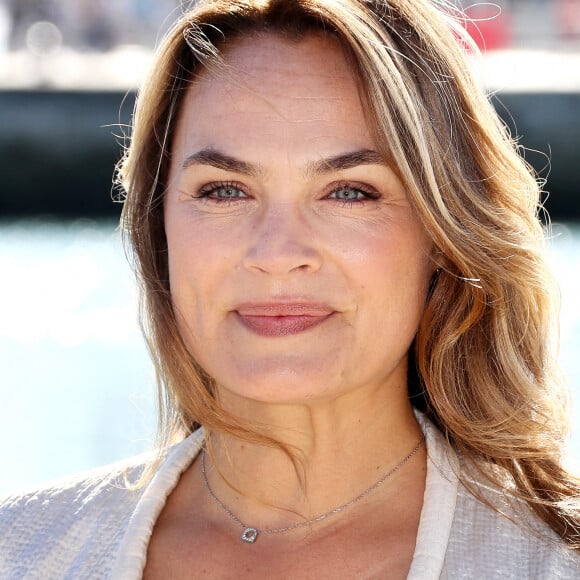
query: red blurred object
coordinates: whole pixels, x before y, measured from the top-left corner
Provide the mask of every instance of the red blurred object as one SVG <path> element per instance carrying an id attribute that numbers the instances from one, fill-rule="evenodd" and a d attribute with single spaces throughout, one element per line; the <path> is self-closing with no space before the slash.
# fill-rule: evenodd
<path id="1" fill-rule="evenodd" d="M 477 44 L 482 51 L 494 50 L 504 48 L 510 45 L 512 40 L 511 29 L 512 23 L 511 16 L 508 10 L 504 7 L 500 9 L 497 5 L 486 5 L 485 4 L 472 6 L 465 11 L 468 19 L 465 23 L 465 27 L 467 31 Z"/>
<path id="2" fill-rule="evenodd" d="M 580 35 L 580 0 L 558 0 L 557 6 L 558 8 L 558 16 L 560 32 L 561 36 L 575 36 Z"/>

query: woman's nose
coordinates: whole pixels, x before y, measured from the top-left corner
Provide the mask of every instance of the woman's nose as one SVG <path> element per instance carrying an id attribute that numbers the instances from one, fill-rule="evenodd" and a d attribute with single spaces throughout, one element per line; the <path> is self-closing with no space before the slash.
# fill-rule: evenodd
<path id="1" fill-rule="evenodd" d="M 290 204 L 269 209 L 255 225 L 253 234 L 244 259 L 244 267 L 249 270 L 273 275 L 284 276 L 293 272 L 302 271 L 316 272 L 321 266 L 321 257 L 317 243 L 316 236 L 298 209 Z"/>

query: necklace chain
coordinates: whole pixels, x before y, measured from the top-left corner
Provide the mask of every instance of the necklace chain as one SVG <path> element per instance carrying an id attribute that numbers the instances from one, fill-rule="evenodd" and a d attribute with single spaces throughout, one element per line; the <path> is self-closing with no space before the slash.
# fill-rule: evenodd
<path id="1" fill-rule="evenodd" d="M 243 532 L 240 538 L 243 542 L 252 543 L 257 539 L 259 534 L 268 534 L 281 533 L 310 525 L 323 520 L 348 508 L 365 498 L 379 487 L 413 457 L 419 450 L 425 442 L 425 436 L 423 436 L 409 454 L 405 457 L 396 465 L 384 474 L 371 486 L 349 501 L 336 507 L 309 520 L 283 527 L 264 529 L 248 526 L 237 516 L 216 496 L 209 483 L 206 472 L 205 463 L 205 448 L 202 449 L 202 473 L 204 484 L 210 496 L 232 520 L 243 528 Z"/>

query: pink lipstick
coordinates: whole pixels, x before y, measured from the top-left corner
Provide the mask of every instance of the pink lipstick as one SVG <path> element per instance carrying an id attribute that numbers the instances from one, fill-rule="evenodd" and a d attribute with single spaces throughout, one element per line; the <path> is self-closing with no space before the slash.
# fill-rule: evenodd
<path id="1" fill-rule="evenodd" d="M 278 337 L 295 335 L 319 325 L 328 319 L 335 311 L 327 305 L 310 303 L 247 303 L 237 307 L 235 313 L 242 324 L 249 330 L 258 335 L 266 337 Z"/>

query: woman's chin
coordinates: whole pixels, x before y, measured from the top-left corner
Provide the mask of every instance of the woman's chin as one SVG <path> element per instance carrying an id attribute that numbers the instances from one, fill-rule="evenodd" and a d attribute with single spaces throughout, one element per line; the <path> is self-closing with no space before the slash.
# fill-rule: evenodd
<path id="1" fill-rule="evenodd" d="M 234 376 L 220 383 L 219 391 L 226 391 L 236 398 L 251 400 L 261 403 L 284 404 L 303 404 L 317 400 L 325 400 L 339 395 L 343 390 L 339 377 L 321 373 L 319 369 L 309 369 L 304 366 L 299 368 L 286 366 L 267 370 L 252 369 L 242 375 Z"/>

